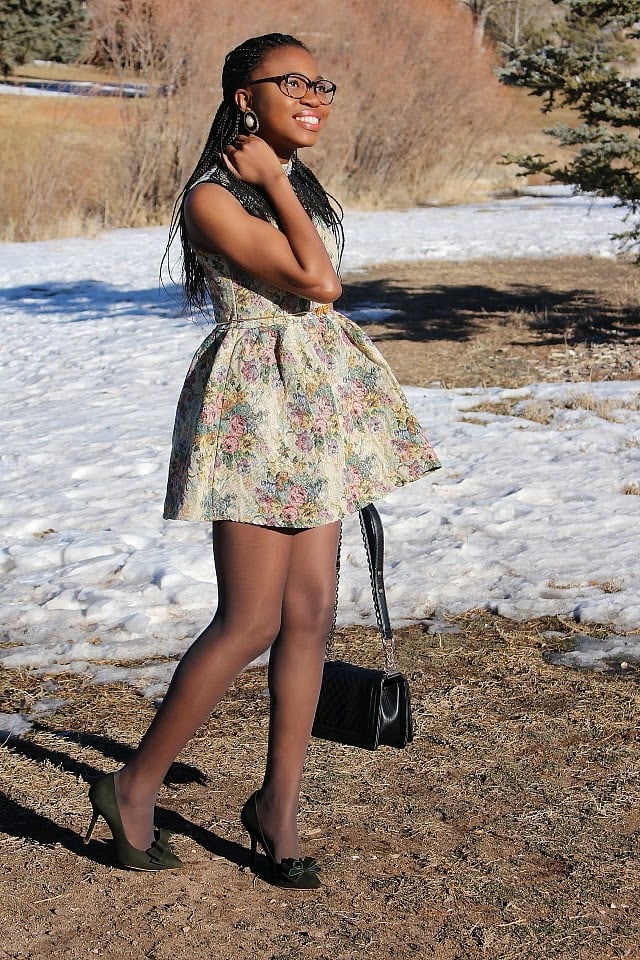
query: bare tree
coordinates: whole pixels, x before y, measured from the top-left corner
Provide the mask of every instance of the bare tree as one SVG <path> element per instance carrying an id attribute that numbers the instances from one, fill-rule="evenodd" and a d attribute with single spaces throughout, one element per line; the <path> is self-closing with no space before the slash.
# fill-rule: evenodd
<path id="1" fill-rule="evenodd" d="M 460 0 L 460 2 L 470 10 L 473 19 L 475 31 L 475 39 L 477 46 L 483 46 L 488 17 L 497 6 L 506 1 L 504 0 Z"/>
<path id="2" fill-rule="evenodd" d="M 554 8 L 553 0 L 460 0 L 460 2 L 470 10 L 474 23 L 476 44 L 480 46 L 484 44 L 485 34 L 489 33 L 493 39 L 513 47 L 521 44 L 531 32 L 542 24 L 547 23 Z"/>
<path id="3" fill-rule="evenodd" d="M 503 2 L 497 3 L 488 18 L 487 28 L 493 39 L 510 47 L 519 46 L 528 40 L 532 34 L 547 26 L 553 19 L 558 17 L 557 6 L 550 0 L 503 0 Z"/>

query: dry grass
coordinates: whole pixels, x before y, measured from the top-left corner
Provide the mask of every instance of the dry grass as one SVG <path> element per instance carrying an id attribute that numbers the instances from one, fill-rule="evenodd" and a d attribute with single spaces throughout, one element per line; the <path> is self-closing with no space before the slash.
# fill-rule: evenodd
<path id="1" fill-rule="evenodd" d="M 640 484 L 633 482 L 629 482 L 624 485 L 623 490 L 624 495 L 631 495 L 640 496 Z"/>
<path id="2" fill-rule="evenodd" d="M 0 185 L 3 190 L 2 220 L 0 224 L 0 241 L 43 239 L 55 236 L 94 233 L 105 228 L 165 222 L 184 172 L 176 159 L 185 117 L 177 102 L 170 100 L 129 100 L 81 98 L 0 97 L 0 118 L 5 136 L 0 151 Z"/>
<path id="3" fill-rule="evenodd" d="M 621 592 L 622 588 L 613 581 L 603 581 L 591 579 L 587 580 L 586 583 L 578 582 L 561 582 L 554 578 L 547 580 L 547 586 L 554 590 L 575 590 L 583 588 L 587 586 L 600 589 L 604 594 L 613 594 Z"/>
<path id="4" fill-rule="evenodd" d="M 12 75 L 6 79 L 9 83 L 23 78 L 43 80 L 82 81 L 104 82 L 112 79 L 111 73 L 101 68 L 82 63 L 74 64 L 65 64 L 48 61 L 38 61 L 15 66 Z"/>
<path id="5" fill-rule="evenodd" d="M 313 741 L 304 782 L 302 818 L 305 849 L 322 860 L 327 887 L 310 896 L 279 891 L 259 881 L 252 890 L 246 842 L 236 817 L 240 804 L 255 786 L 266 741 L 265 671 L 247 672 L 170 772 L 157 819 L 176 832 L 176 849 L 188 864 L 184 872 L 152 878 L 112 871 L 110 845 L 94 841 L 85 851 L 77 838 L 87 819 L 85 781 L 122 760 L 149 721 L 152 707 L 124 686 L 86 688 L 78 677 L 54 678 L 63 706 L 24 738 L 6 745 L 0 763 L 3 799 L 1 845 L 13 868 L 0 879 L 5 912 L 5 941 L 20 958 L 101 955 L 199 960 L 206 957 L 330 958 L 433 958 L 437 960 L 601 960 L 636 956 L 640 870 L 635 849 L 640 782 L 637 717 L 640 706 L 637 664 L 611 664 L 610 674 L 588 674 L 546 664 L 545 655 L 570 643 L 577 632 L 604 635 L 607 628 L 591 628 L 555 618 L 518 624 L 480 611 L 451 619 L 446 631 L 430 633 L 427 624 L 398 631 L 400 664 L 411 680 L 417 738 L 406 751 L 365 752 Z M 4 672 L 4 685 L 10 709 L 28 711 L 49 688 L 46 677 Z M 359 662 L 376 663 L 377 640 L 368 629 L 339 631 L 336 654 Z"/>
<path id="6" fill-rule="evenodd" d="M 473 414 L 486 413 L 496 416 L 518 417 L 541 424 L 549 424 L 558 409 L 587 411 L 601 419 L 620 424 L 619 410 L 639 410 L 639 397 L 615 399 L 601 398 L 589 393 L 571 394 L 563 399 L 553 403 L 543 400 L 528 400 L 521 397 L 504 399 L 497 401 L 481 401 L 468 408 L 462 419 L 477 422 L 489 422 L 480 420 Z"/>
<path id="7" fill-rule="evenodd" d="M 105 182 L 113 160 L 119 120 L 119 105 L 112 100 L 102 102 L 81 98 L 44 98 L 0 96 L 0 121 L 4 130 L 0 151 L 0 187 L 3 196 L 0 241 L 42 239 L 57 235 L 71 235 L 100 229 L 104 223 Z"/>
<path id="8" fill-rule="evenodd" d="M 613 411 L 624 409 L 636 411 L 640 408 L 640 394 L 630 398 L 626 398 L 616 401 L 609 399 L 602 399 L 588 393 L 571 394 L 563 403 L 564 408 L 572 410 L 584 410 L 592 413 L 599 418 L 615 422 L 620 422 Z"/>
<path id="9" fill-rule="evenodd" d="M 613 581 L 608 581 L 588 580 L 588 586 L 600 588 L 604 594 L 614 594 L 622 591 L 621 587 Z"/>
<path id="10" fill-rule="evenodd" d="M 519 416 L 532 422 L 539 423 L 544 425 L 550 423 L 553 418 L 554 408 L 552 404 L 547 401 L 536 400 L 532 401 L 524 402 L 515 415 Z"/>

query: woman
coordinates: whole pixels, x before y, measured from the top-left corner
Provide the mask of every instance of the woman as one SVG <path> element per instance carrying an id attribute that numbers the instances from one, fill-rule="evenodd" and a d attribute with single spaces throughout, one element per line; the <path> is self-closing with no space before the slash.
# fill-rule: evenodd
<path id="1" fill-rule="evenodd" d="M 297 158 L 297 150 L 314 145 L 327 119 L 336 86 L 322 76 L 308 48 L 291 36 L 271 34 L 246 41 L 226 56 L 222 77 L 223 97 L 201 157 L 182 194 L 174 230 L 181 233 L 186 301 L 203 310 L 209 298 L 216 326 L 195 355 L 178 404 L 165 509 L 166 518 L 211 521 L 219 600 L 217 613 L 180 662 L 163 703 L 136 752 L 119 772 L 102 778 L 89 790 L 94 820 L 101 814 L 111 829 L 121 865 L 153 871 L 181 865 L 152 821 L 156 794 L 172 761 L 214 708 L 240 670 L 269 648 L 270 720 L 264 781 L 240 812 L 254 853 L 259 842 L 272 866 L 272 882 L 283 887 L 319 887 L 317 862 L 299 853 L 297 815 L 301 777 L 321 681 L 326 639 L 334 613 L 340 519 L 396 487 L 421 476 L 440 465 L 385 361 L 359 329 L 329 306 L 342 292 L 337 270 L 342 239 L 341 219 L 313 174 Z"/>

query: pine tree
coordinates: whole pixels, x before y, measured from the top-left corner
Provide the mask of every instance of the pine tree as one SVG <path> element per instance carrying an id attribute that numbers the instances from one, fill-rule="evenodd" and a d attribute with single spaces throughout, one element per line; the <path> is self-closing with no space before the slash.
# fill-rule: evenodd
<path id="1" fill-rule="evenodd" d="M 574 185 L 578 190 L 616 199 L 627 211 L 631 226 L 617 237 L 628 247 L 640 247 L 640 81 L 630 67 L 638 58 L 640 34 L 640 0 L 553 0 L 566 11 L 564 20 L 558 24 L 554 35 L 528 49 L 522 48 L 511 50 L 501 71 L 502 81 L 524 87 L 543 100 L 542 112 L 548 112 L 558 106 L 568 106 L 576 112 L 577 125 L 558 123 L 545 131 L 563 147 L 570 148 L 571 159 L 560 161 L 548 159 L 541 154 L 520 156 L 508 155 L 505 159 L 520 165 L 525 173 L 545 173 L 558 182 Z"/>
<path id="2" fill-rule="evenodd" d="M 86 21 L 85 4 L 80 0 L 0 0 L 0 70 L 7 76 L 15 66 L 38 58 L 67 63 L 75 61 L 79 55 L 85 36 Z"/>

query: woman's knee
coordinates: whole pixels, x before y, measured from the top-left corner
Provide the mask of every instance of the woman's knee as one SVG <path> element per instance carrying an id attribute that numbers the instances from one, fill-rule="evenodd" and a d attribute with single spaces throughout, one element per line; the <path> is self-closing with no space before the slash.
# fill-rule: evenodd
<path id="1" fill-rule="evenodd" d="M 294 598 L 290 598 L 285 607 L 283 622 L 287 629 L 313 637 L 317 637 L 324 641 L 332 625 L 335 614 L 335 586 L 332 590 L 318 590 L 311 595 L 300 595 Z"/>
<path id="2" fill-rule="evenodd" d="M 224 642 L 243 652 L 245 656 L 252 660 L 265 653 L 273 643 L 280 630 L 280 617 L 262 614 L 258 611 L 248 610 L 243 617 L 225 615 L 224 611 L 219 610 L 209 628 L 218 643 Z"/>

